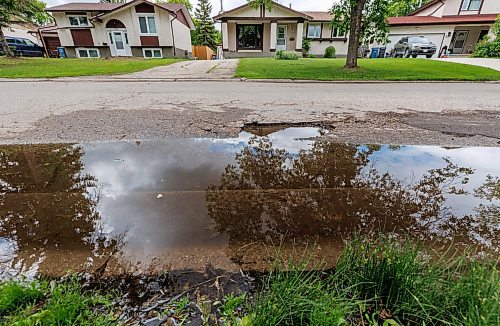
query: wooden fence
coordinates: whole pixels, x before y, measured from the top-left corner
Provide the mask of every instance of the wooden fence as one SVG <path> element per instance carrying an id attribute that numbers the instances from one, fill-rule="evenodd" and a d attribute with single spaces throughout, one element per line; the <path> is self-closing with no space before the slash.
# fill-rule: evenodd
<path id="1" fill-rule="evenodd" d="M 192 49 L 192 53 L 193 57 L 198 59 L 199 60 L 212 60 L 212 58 L 215 53 L 212 49 L 206 46 L 193 46 Z"/>

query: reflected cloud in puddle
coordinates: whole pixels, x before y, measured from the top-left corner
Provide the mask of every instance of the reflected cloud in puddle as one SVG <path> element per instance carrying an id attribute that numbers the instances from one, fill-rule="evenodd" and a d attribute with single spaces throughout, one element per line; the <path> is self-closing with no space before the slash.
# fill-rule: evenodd
<path id="1" fill-rule="evenodd" d="M 368 145 L 356 146 L 312 139 L 327 132 L 317 128 L 291 128 L 272 130 L 250 130 L 233 139 L 185 139 L 133 143 L 121 142 L 74 145 L 0 145 L 0 272 L 11 275 L 16 271 L 34 271 L 48 275 L 59 275 L 69 271 L 94 270 L 105 265 L 108 273 L 155 272 L 167 269 L 200 268 L 208 264 L 227 269 L 248 268 L 264 268 L 273 254 L 271 245 L 291 241 L 298 247 L 315 242 L 322 250 L 318 257 L 333 263 L 344 238 L 356 232 L 367 233 L 378 231 L 412 235 L 423 240 L 450 239 L 467 244 L 483 244 L 495 249 L 498 241 L 498 197 L 482 195 L 476 191 L 492 175 L 492 186 L 484 188 L 486 193 L 495 193 L 498 185 L 500 148 L 467 148 L 451 149 L 423 146 L 396 147 Z"/>

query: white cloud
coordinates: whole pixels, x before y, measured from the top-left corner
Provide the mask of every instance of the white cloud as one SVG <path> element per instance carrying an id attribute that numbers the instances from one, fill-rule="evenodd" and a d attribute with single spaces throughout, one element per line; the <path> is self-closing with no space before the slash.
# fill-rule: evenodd
<path id="1" fill-rule="evenodd" d="M 329 9 L 334 1 L 335 0 L 317 0 L 313 1 L 299 0 L 279 0 L 280 3 L 287 6 L 291 3 L 293 9 L 299 10 L 316 11 L 325 11 Z M 44 0 L 47 4 L 48 7 L 62 4 L 70 2 L 98 2 L 98 0 Z M 223 4 L 224 10 L 228 10 L 246 3 L 246 0 L 222 0 Z M 213 15 L 217 14 L 220 10 L 221 4 L 221 0 L 211 0 L 213 7 Z M 197 5 L 197 0 L 191 0 L 192 5 Z"/>

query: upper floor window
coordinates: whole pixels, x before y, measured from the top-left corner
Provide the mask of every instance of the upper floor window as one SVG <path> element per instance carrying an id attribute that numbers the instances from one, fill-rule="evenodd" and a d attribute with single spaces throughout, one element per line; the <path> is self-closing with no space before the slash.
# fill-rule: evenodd
<path id="1" fill-rule="evenodd" d="M 334 38 L 343 38 L 345 37 L 345 33 L 342 33 L 339 28 L 332 28 L 332 33 L 331 37 Z"/>
<path id="2" fill-rule="evenodd" d="M 157 33 L 155 17 L 151 15 L 142 15 L 144 16 L 139 16 L 139 20 L 140 30 L 141 34 L 155 34 Z"/>
<path id="3" fill-rule="evenodd" d="M 321 36 L 321 24 L 310 24 L 308 25 L 307 34 L 307 38 L 320 38 Z"/>
<path id="4" fill-rule="evenodd" d="M 479 11 L 483 0 L 464 0 L 462 6 L 462 10 L 465 11 Z"/>
<path id="5" fill-rule="evenodd" d="M 89 24 L 88 17 L 84 16 L 70 16 L 69 19 L 70 25 L 73 26 L 89 26 Z"/>

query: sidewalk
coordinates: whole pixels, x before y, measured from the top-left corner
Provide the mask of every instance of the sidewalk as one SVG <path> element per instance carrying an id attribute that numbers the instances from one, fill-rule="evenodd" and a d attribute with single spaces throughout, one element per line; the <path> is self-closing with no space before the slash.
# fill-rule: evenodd
<path id="1" fill-rule="evenodd" d="M 500 71 L 500 59 L 490 58 L 438 58 L 437 60 L 456 63 L 472 65 L 489 68 L 499 71 Z"/>

